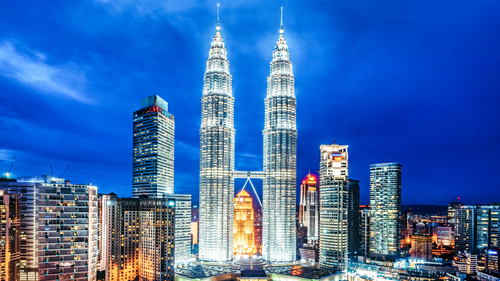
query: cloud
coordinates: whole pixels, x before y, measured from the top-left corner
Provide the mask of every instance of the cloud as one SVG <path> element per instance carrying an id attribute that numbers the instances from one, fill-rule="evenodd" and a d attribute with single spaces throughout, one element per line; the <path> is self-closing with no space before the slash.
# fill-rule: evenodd
<path id="1" fill-rule="evenodd" d="M 38 52 L 23 53 L 16 49 L 12 43 L 8 41 L 0 42 L 0 75 L 14 79 L 27 86 L 52 95 L 62 96 L 89 104 L 94 103 L 80 90 L 86 83 L 85 75 L 76 70 L 70 66 L 56 66 L 50 65 L 45 62 L 47 58 L 45 54 Z"/>

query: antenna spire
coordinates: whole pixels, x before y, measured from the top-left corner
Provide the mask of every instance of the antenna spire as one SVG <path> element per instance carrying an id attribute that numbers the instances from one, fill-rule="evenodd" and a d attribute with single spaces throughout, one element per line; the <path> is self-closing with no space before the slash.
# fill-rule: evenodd
<path id="1" fill-rule="evenodd" d="M 281 20 L 280 29 L 280 33 L 283 33 L 283 7 L 281 7 Z"/>
<path id="2" fill-rule="evenodd" d="M 218 2 L 217 5 L 217 30 L 220 30 L 219 21 L 219 8 L 220 4 Z"/>

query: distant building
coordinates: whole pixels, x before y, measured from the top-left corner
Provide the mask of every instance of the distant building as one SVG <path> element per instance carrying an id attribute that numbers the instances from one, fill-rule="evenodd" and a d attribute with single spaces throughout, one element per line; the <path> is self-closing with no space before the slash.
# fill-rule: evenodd
<path id="1" fill-rule="evenodd" d="M 11 281 L 15 281 L 20 280 L 20 268 L 21 250 L 20 246 L 21 242 L 20 238 L 21 232 L 20 226 L 21 212 L 21 207 L 19 203 L 19 195 L 15 194 L 7 194 L 4 190 L 0 190 L 0 280 Z"/>
<path id="2" fill-rule="evenodd" d="M 460 202 L 460 198 L 458 198 L 458 201 L 455 201 L 449 202 L 448 208 L 447 219 L 448 224 L 452 229 L 452 231 L 455 231 L 456 220 L 455 217 L 455 210 L 460 208 L 463 204 L 464 203 Z"/>
<path id="3" fill-rule="evenodd" d="M 442 246 L 450 246 L 454 244 L 452 232 L 452 227 L 448 226 L 437 226 L 436 229 L 436 235 L 437 237 L 436 244 Z"/>
<path id="4" fill-rule="evenodd" d="M 307 244 L 315 244 L 319 243 L 319 199 L 318 180 L 316 176 L 310 173 L 302 180 L 302 183 L 300 189 L 299 216 L 299 227 L 307 227 Z"/>
<path id="5" fill-rule="evenodd" d="M 348 179 L 348 190 L 349 196 L 348 211 L 348 255 L 351 257 L 357 257 L 360 253 L 360 234 L 359 230 L 360 220 L 360 190 L 359 181 L 351 179 Z"/>
<path id="6" fill-rule="evenodd" d="M 370 206 L 364 205 L 360 205 L 360 224 L 359 228 L 360 238 L 360 252 L 359 250 L 360 255 L 365 256 L 365 257 L 369 255 L 370 251 L 370 215 L 371 213 Z"/>
<path id="7" fill-rule="evenodd" d="M 485 268 L 487 271 L 498 272 L 500 271 L 499 264 L 499 259 L 498 257 L 500 253 L 500 248 L 498 247 L 491 247 L 493 248 L 489 248 L 486 253 L 486 264 Z"/>
<path id="8" fill-rule="evenodd" d="M 500 217 L 500 205 L 485 205 L 467 206 L 463 205 L 458 209 L 454 209 L 455 217 L 455 254 L 462 252 L 469 252 L 478 256 L 478 263 L 481 269 L 485 267 L 486 261 L 486 253 L 488 248 L 497 247 L 500 243 L 500 229 L 499 225 Z"/>
<path id="9" fill-rule="evenodd" d="M 457 255 L 455 260 L 453 260 L 453 266 L 456 267 L 459 272 L 467 274 L 475 274 L 477 270 L 477 255 L 474 255 L 467 252 L 463 253 L 460 253 Z"/>
<path id="10" fill-rule="evenodd" d="M 331 271 L 340 271 L 346 268 L 348 264 L 347 256 L 348 254 L 348 216 L 349 200 L 348 177 L 348 145 L 342 145 L 334 144 L 330 145 L 320 145 L 321 156 L 320 161 L 320 268 Z"/>
<path id="11" fill-rule="evenodd" d="M 146 195 L 150 197 L 154 197 L 164 194 L 170 194 L 174 192 L 174 141 L 175 125 L 174 116 L 168 112 L 168 106 L 167 102 L 157 95 L 153 95 L 141 100 L 141 109 L 134 112 L 133 117 L 133 197 L 137 198 L 142 195 Z"/>
<path id="12" fill-rule="evenodd" d="M 416 234 L 411 236 L 411 248 L 410 252 L 412 260 L 413 259 L 417 259 L 427 261 L 432 261 L 432 237 L 426 234 Z"/>
<path id="13" fill-rule="evenodd" d="M 401 202 L 401 164 L 396 163 L 370 164 L 370 205 L 372 210 L 370 220 L 370 255 L 375 256 L 398 256 L 400 248 L 400 224 Z"/>
<path id="14" fill-rule="evenodd" d="M 255 241 L 254 222 L 255 219 L 254 212 L 252 196 L 244 190 L 242 190 L 235 196 L 234 201 L 234 226 L 233 247 L 234 255 L 252 255 L 256 253 Z"/>
<path id="15" fill-rule="evenodd" d="M 46 175 L 47 176 L 24 177 L 18 178 L 16 182 L 0 182 L 0 189 L 8 193 L 19 195 L 19 200 L 21 208 L 21 245 L 20 280 L 73 280 L 80 281 L 95 280 L 97 271 L 97 259 L 98 249 L 97 242 L 98 229 L 97 187 L 90 185 L 84 185 L 72 184 L 64 179 Z"/>

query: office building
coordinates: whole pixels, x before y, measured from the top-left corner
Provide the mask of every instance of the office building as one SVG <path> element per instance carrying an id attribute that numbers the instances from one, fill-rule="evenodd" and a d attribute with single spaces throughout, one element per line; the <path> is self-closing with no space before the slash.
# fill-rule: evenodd
<path id="1" fill-rule="evenodd" d="M 12 194 L 18 194 L 21 207 L 21 247 L 20 280 L 24 281 L 47 280 L 95 280 L 97 269 L 97 253 L 98 247 L 97 242 L 98 212 L 97 187 L 90 185 L 84 185 L 72 184 L 64 179 L 51 176 L 19 177 L 16 182 L 0 182 L 0 189 Z"/>
<path id="2" fill-rule="evenodd" d="M 252 255 L 256 253 L 255 241 L 254 222 L 254 210 L 252 197 L 244 189 L 235 196 L 234 201 L 234 247 L 234 255 Z"/>
<path id="3" fill-rule="evenodd" d="M 175 266 L 185 265 L 186 264 L 193 260 L 191 257 L 191 195 L 181 194 L 171 194 L 163 196 L 170 200 L 175 200 Z"/>
<path id="4" fill-rule="evenodd" d="M 287 262 L 294 261 L 296 256 L 296 237 L 295 233 L 296 223 L 296 168 L 297 140 L 296 117 L 296 100 L 294 88 L 294 79 L 288 46 L 284 36 L 283 24 L 280 29 L 280 34 L 273 52 L 272 60 L 270 64 L 270 74 L 267 80 L 267 94 L 265 100 L 265 121 L 263 133 L 263 171 L 265 175 L 263 182 L 263 230 L 262 255 L 264 259 L 273 262 Z"/>
<path id="5" fill-rule="evenodd" d="M 464 204 L 461 202 L 459 197 L 458 200 L 449 202 L 447 216 L 447 221 L 449 226 L 452 227 L 452 231 L 455 231 L 455 226 L 456 222 L 455 217 L 455 210 L 460 208 Z"/>
<path id="6" fill-rule="evenodd" d="M 307 244 L 319 244 L 319 199 L 318 180 L 316 176 L 309 173 L 302 181 L 300 189 L 299 217 L 299 226 L 307 228 Z"/>
<path id="7" fill-rule="evenodd" d="M 137 198 L 141 195 L 146 195 L 150 197 L 155 197 L 161 194 L 167 193 L 168 194 L 173 193 L 174 185 L 174 139 L 175 125 L 174 116 L 168 112 L 168 106 L 167 102 L 157 95 L 153 95 L 141 100 L 141 109 L 133 113 L 133 197 Z"/>
<path id="8" fill-rule="evenodd" d="M 348 264 L 347 256 L 348 254 L 348 215 L 349 201 L 348 178 L 348 145 L 331 144 L 333 145 L 320 145 L 320 179 L 319 183 L 320 195 L 320 256 L 319 260 L 321 268 L 330 271 L 339 271 L 345 269 Z"/>
<path id="9" fill-rule="evenodd" d="M 21 258 L 20 239 L 21 231 L 20 227 L 21 211 L 21 207 L 19 203 L 19 196 L 16 194 L 7 194 L 4 190 L 0 190 L 0 280 L 11 281 L 17 281 L 20 277 L 20 262 Z"/>
<path id="10" fill-rule="evenodd" d="M 467 274 L 475 274 L 477 270 L 477 266 L 478 264 L 477 260 L 477 256 L 467 252 L 463 252 L 465 253 L 459 253 L 453 261 L 452 263 L 454 267 L 456 267 L 459 272 Z"/>
<path id="11" fill-rule="evenodd" d="M 232 79 L 229 69 L 229 62 L 227 58 L 227 52 L 221 35 L 219 23 L 209 52 L 204 79 L 202 102 L 202 113 L 200 135 L 200 205 L 199 214 L 200 218 L 199 225 L 200 229 L 199 244 L 199 259 L 205 261 L 230 261 L 233 256 L 233 214 L 234 180 L 233 174 L 234 168 L 235 130 L 234 125 L 234 98 L 232 94 Z"/>
<path id="12" fill-rule="evenodd" d="M 485 269 L 488 271 L 494 272 L 498 272 L 500 271 L 499 264 L 498 256 L 500 252 L 500 248 L 498 247 L 491 247 L 493 248 L 489 248 L 486 253 L 486 262 Z"/>
<path id="13" fill-rule="evenodd" d="M 370 219 L 370 232 L 371 230 L 370 253 L 371 256 L 390 256 L 395 257 L 399 255 L 400 241 L 400 225 L 401 203 L 401 164 L 395 163 L 384 163 L 380 164 L 374 164 L 370 165 L 370 204 L 372 212 Z"/>
<path id="14" fill-rule="evenodd" d="M 370 215 L 371 213 L 370 206 L 364 205 L 360 205 L 360 224 L 359 228 L 360 238 L 360 247 L 359 254 L 365 257 L 369 255 L 370 251 Z"/>
<path id="15" fill-rule="evenodd" d="M 359 181 L 350 179 L 348 181 L 348 192 L 349 196 L 348 207 L 348 255 L 351 257 L 356 257 L 360 252 L 360 234 L 359 230 L 360 220 L 360 190 Z"/>
<path id="16" fill-rule="evenodd" d="M 450 226 L 437 226 L 436 229 L 436 244 L 440 246 L 449 246 L 454 245 L 452 229 Z"/>
<path id="17" fill-rule="evenodd" d="M 494 247 L 498 247 L 500 244 L 499 220 L 500 222 L 500 205 L 493 204 L 491 205 L 479 205 L 471 206 L 463 205 L 458 209 L 454 209 L 455 219 L 455 252 L 456 256 L 460 252 L 468 252 L 477 255 L 479 268 L 484 269 L 486 262 L 486 255 L 487 249 Z"/>
<path id="18" fill-rule="evenodd" d="M 412 260 L 413 259 L 415 259 L 427 261 L 432 261 L 432 237 L 426 234 L 415 234 L 411 236 L 411 248 L 410 252 Z"/>

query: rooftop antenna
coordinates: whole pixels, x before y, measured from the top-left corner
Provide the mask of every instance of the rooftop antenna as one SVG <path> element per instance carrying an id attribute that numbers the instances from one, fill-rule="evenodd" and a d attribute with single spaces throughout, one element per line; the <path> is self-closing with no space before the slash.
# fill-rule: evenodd
<path id="1" fill-rule="evenodd" d="M 219 8 L 220 4 L 218 2 L 217 5 L 217 30 L 220 30 L 219 21 Z"/>
<path id="2" fill-rule="evenodd" d="M 333 141 L 335 145 L 336 143 L 336 139 L 334 137 Z"/>
<path id="3" fill-rule="evenodd" d="M 50 171 L 52 178 L 53 176 L 53 169 L 51 164 L 50 166 Z"/>
<path id="4" fill-rule="evenodd" d="M 280 33 L 283 33 L 283 7 L 281 7 L 281 20 L 280 29 Z"/>

